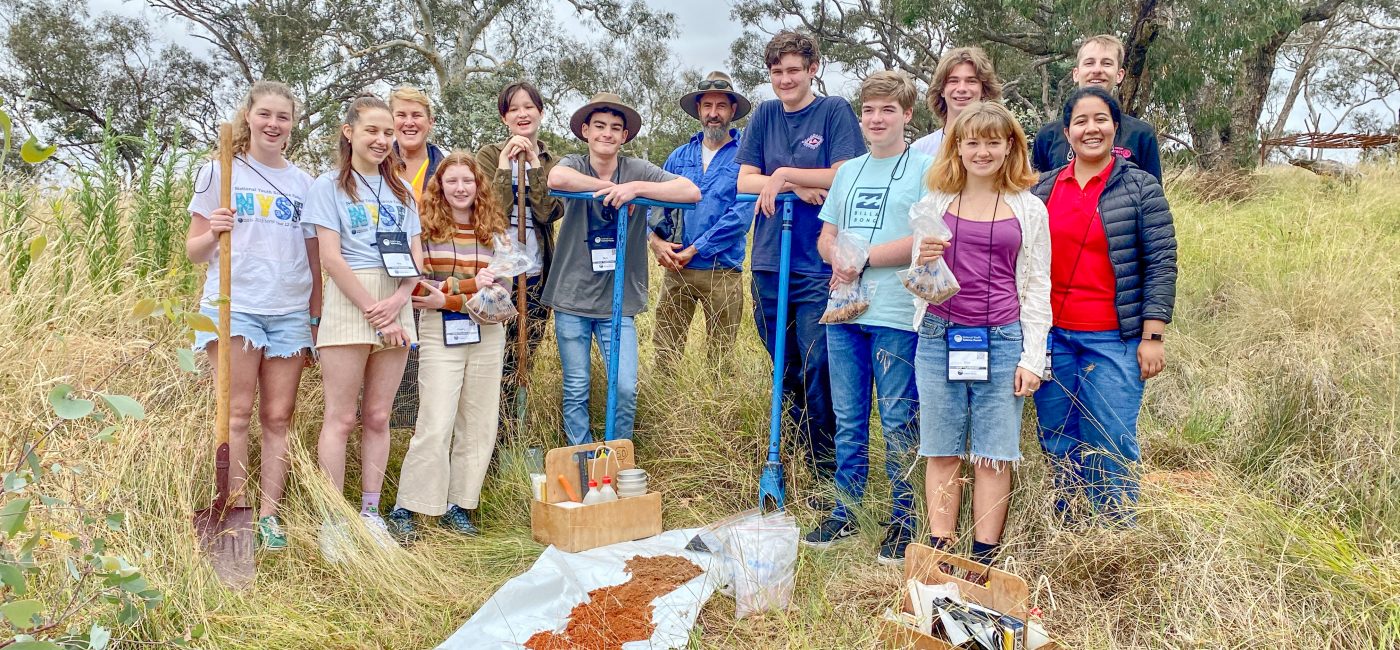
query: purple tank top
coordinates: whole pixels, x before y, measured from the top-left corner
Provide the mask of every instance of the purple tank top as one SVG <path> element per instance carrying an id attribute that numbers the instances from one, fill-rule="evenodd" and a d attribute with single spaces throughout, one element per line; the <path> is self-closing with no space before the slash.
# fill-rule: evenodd
<path id="1" fill-rule="evenodd" d="M 1019 220 L 1012 218 L 988 222 L 963 219 L 946 211 L 943 219 L 954 235 L 949 248 L 945 249 L 944 257 L 962 288 L 957 294 L 942 304 L 929 306 L 928 310 L 941 318 L 960 325 L 975 326 L 1000 326 L 1019 322 L 1020 309 L 1015 272 L 1022 236 Z"/>

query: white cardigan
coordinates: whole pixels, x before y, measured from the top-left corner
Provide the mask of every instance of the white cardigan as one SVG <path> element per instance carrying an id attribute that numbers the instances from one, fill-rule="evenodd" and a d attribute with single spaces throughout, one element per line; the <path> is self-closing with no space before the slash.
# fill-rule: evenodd
<path id="1" fill-rule="evenodd" d="M 1052 321 L 1050 298 L 1050 264 L 1051 248 L 1048 227 L 1048 214 L 1045 204 L 1029 191 L 1023 191 L 1003 197 L 1021 226 L 1022 238 L 1016 265 L 1016 282 L 1020 307 L 1020 320 L 1023 336 L 1023 351 L 1018 365 L 1040 376 L 1045 374 L 1047 338 Z M 934 216 L 941 219 L 957 195 L 933 191 L 926 194 L 910 210 L 911 219 L 920 214 Z M 917 332 L 929 304 L 915 295 L 913 299 L 916 308 L 914 326 Z M 915 241 L 911 263 L 917 259 L 918 242 Z"/>

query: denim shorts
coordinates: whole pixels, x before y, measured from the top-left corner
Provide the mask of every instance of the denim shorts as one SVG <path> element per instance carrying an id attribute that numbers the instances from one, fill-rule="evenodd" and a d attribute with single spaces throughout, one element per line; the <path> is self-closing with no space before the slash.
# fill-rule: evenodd
<path id="1" fill-rule="evenodd" d="M 278 358 L 292 357 L 304 350 L 312 347 L 309 310 L 301 310 L 290 314 L 274 315 L 251 314 L 235 311 L 231 313 L 230 337 L 243 337 L 245 349 L 261 349 L 265 357 Z M 200 351 L 206 349 L 211 342 L 218 341 L 217 333 L 197 331 L 193 349 Z M 218 323 L 218 310 L 205 307 L 199 312 Z"/>
<path id="2" fill-rule="evenodd" d="M 982 460 L 1015 462 L 1021 460 L 1020 441 L 1021 417 L 1024 398 L 1014 396 L 1014 375 L 1023 350 L 1022 331 L 1019 322 L 991 328 L 989 382 L 951 382 L 947 380 L 947 346 L 945 334 L 950 322 L 926 312 L 920 327 L 915 362 L 916 381 L 920 404 L 920 434 L 919 455 L 926 457 L 960 457 L 972 462 Z"/>

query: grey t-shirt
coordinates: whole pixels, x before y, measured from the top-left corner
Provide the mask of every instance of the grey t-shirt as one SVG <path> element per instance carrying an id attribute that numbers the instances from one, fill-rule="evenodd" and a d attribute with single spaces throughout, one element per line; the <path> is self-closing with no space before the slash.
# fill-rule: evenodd
<path id="1" fill-rule="evenodd" d="M 383 261 L 376 245 L 376 235 L 381 232 L 405 232 L 409 239 L 421 233 L 421 227 L 415 204 L 411 198 L 405 203 L 400 201 L 378 175 L 365 176 L 356 174 L 358 200 L 352 200 L 338 185 L 339 173 L 333 170 L 323 174 L 312 183 L 308 191 L 302 219 L 304 223 L 338 232 L 341 239 L 341 253 L 350 268 L 355 270 L 383 268 Z"/>
<path id="2" fill-rule="evenodd" d="M 616 220 L 606 217 L 601 202 L 565 198 L 563 216 L 559 229 L 548 282 L 542 296 L 543 304 L 572 315 L 594 318 L 607 318 L 611 316 L 614 276 L 614 271 L 594 272 L 589 240 L 590 230 L 616 233 Z M 623 298 L 623 316 L 633 316 L 645 310 L 648 287 L 647 214 L 645 209 L 634 207 L 629 211 L 626 258 L 622 265 L 625 275 L 625 292 Z M 665 182 L 679 177 L 643 159 L 621 155 L 612 182 L 619 183 L 636 181 Z M 558 164 L 596 178 L 587 154 L 574 154 L 562 158 Z"/>

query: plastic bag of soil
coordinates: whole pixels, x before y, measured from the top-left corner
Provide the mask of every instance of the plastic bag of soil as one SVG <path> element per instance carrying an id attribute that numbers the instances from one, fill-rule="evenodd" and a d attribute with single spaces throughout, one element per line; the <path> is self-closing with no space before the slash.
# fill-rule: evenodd
<path id="1" fill-rule="evenodd" d="M 819 321 L 822 324 L 836 324 L 849 322 L 863 314 L 870 307 L 870 300 L 860 275 L 853 282 L 837 285 L 831 290 L 827 307 Z M 833 267 L 863 269 L 869 256 L 869 244 L 865 239 L 847 230 L 841 230 L 837 237 L 832 262 Z"/>
<path id="2" fill-rule="evenodd" d="M 482 324 L 506 323 L 515 318 L 518 313 L 508 289 L 500 283 L 494 283 L 477 291 L 464 305 L 464 309 L 473 319 Z M 498 280 L 506 280 L 527 271 L 531 264 L 531 260 L 523 247 L 515 247 L 508 236 L 498 235 L 493 238 L 493 258 L 486 268 L 490 270 Z"/>
<path id="3" fill-rule="evenodd" d="M 952 234 L 942 217 L 922 203 L 915 204 L 911 211 L 911 226 L 913 233 L 913 254 L 910 268 L 896 274 L 907 290 L 930 304 L 939 304 L 951 298 L 961 289 L 959 284 L 942 256 L 930 264 L 917 265 L 919 245 L 925 238 L 936 238 L 946 242 L 951 240 Z"/>
<path id="4" fill-rule="evenodd" d="M 785 513 L 774 513 L 769 515 L 756 514 L 726 526 L 716 532 L 723 545 L 722 553 L 727 571 L 729 585 L 721 591 L 736 598 L 736 620 L 765 611 L 784 611 L 789 608 L 795 584 L 795 570 L 798 553 L 797 545 L 799 532 L 795 518 Z"/>

